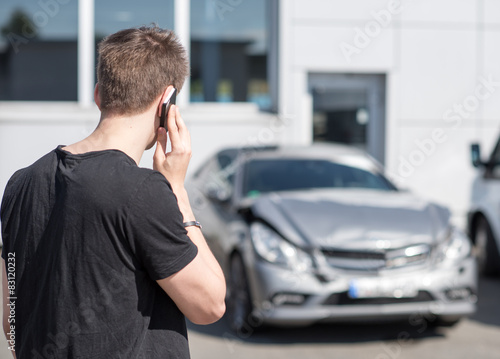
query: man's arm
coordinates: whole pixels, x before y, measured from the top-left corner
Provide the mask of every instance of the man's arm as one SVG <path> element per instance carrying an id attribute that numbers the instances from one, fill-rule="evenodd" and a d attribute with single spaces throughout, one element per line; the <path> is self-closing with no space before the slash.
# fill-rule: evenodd
<path id="1" fill-rule="evenodd" d="M 2 299 L 3 306 L 2 304 L 3 312 L 3 327 L 4 333 L 7 339 L 8 341 L 9 339 L 8 334 L 10 331 L 10 324 L 8 323 L 9 311 L 7 305 L 7 304 L 9 300 L 7 299 L 9 296 L 6 269 L 6 264 L 4 259 L 1 260 L 2 272 L 2 294 L 3 301 Z M 16 358 L 16 356 L 15 351 L 12 351 L 13 357 Z"/>
<path id="2" fill-rule="evenodd" d="M 198 254 L 188 265 L 174 275 L 157 282 L 172 299 L 187 318 L 195 324 L 210 324 L 221 318 L 225 311 L 225 302 L 226 286 L 223 273 L 218 263 L 209 248 L 200 229 L 196 227 L 187 227 L 189 237 L 198 248 Z M 173 191 L 177 198 L 178 203 L 184 222 L 193 221 L 194 217 L 184 185 L 184 181 L 191 154 L 191 146 L 189 133 L 176 106 L 172 105 L 168 115 L 167 125 L 171 142 L 172 151 L 166 154 L 167 133 L 161 126 L 158 133 L 158 141 L 154 157 L 154 168 L 163 174 L 171 184 Z"/>

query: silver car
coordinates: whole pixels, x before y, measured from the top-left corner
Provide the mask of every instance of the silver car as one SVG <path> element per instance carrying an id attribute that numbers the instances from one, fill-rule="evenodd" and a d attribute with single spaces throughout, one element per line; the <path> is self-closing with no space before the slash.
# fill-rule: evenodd
<path id="1" fill-rule="evenodd" d="M 450 223 L 450 211 L 444 207 L 418 198 L 406 191 L 400 191 L 383 174 L 382 168 L 365 153 L 351 147 L 336 145 L 316 145 L 308 147 L 271 147 L 222 150 L 205 163 L 187 183 L 197 219 L 203 224 L 203 232 L 213 252 L 225 272 L 228 283 L 227 315 L 233 330 L 248 331 L 261 324 L 282 325 L 307 325 L 317 322 L 338 322 L 411 319 L 417 317 L 443 324 L 453 324 L 463 317 L 472 314 L 476 307 L 477 277 L 476 260 L 471 254 L 471 242 L 465 234 Z"/>

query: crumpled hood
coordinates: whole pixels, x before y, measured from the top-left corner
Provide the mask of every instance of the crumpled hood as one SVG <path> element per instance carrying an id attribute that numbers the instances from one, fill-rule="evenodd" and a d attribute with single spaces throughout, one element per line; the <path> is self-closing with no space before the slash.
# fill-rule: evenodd
<path id="1" fill-rule="evenodd" d="M 294 192 L 273 193 L 257 198 L 251 207 L 254 216 L 265 220 L 286 238 L 301 247 L 324 247 L 348 249 L 365 249 L 398 248 L 419 243 L 433 244 L 444 237 L 449 229 L 450 211 L 444 207 L 422 200 L 407 192 L 385 191 L 358 189 L 329 189 Z"/>

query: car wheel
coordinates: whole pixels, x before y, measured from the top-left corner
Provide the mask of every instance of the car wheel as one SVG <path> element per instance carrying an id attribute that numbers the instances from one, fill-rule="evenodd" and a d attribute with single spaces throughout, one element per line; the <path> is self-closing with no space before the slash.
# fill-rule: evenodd
<path id="1" fill-rule="evenodd" d="M 484 218 L 480 218 L 477 224 L 474 237 L 475 251 L 478 264 L 478 270 L 481 275 L 490 275 L 498 273 L 500 260 L 496 242 L 491 229 L 486 219 Z"/>
<path id="2" fill-rule="evenodd" d="M 248 283 L 243 261 L 239 254 L 235 254 L 231 259 L 230 265 L 229 292 L 229 297 L 227 311 L 229 322 L 231 329 L 237 333 L 245 334 L 248 332 L 253 330 L 249 324 L 249 320 L 251 319 L 252 306 Z"/>
<path id="3" fill-rule="evenodd" d="M 435 323 L 437 325 L 435 326 L 448 327 L 452 327 L 459 323 L 461 319 L 461 317 L 438 317 L 438 318 Z"/>

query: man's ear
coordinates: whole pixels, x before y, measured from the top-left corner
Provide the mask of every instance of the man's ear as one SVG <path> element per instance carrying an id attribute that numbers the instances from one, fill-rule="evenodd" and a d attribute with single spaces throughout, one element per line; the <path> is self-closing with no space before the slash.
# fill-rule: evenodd
<path id="1" fill-rule="evenodd" d="M 169 85 L 164 92 L 161 97 L 157 109 L 157 116 L 159 117 L 161 116 L 162 106 L 165 100 L 170 92 L 173 88 L 173 86 L 171 85 Z"/>
<path id="2" fill-rule="evenodd" d="M 99 97 L 99 93 L 98 84 L 97 82 L 94 91 L 94 100 L 96 104 L 100 111 L 101 107 L 101 102 Z"/>

